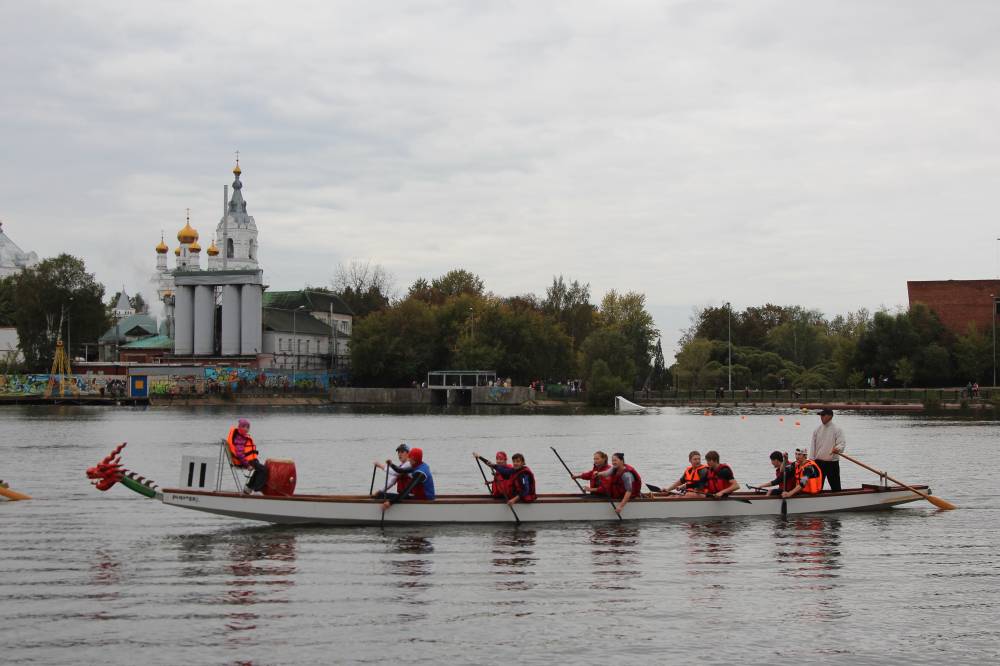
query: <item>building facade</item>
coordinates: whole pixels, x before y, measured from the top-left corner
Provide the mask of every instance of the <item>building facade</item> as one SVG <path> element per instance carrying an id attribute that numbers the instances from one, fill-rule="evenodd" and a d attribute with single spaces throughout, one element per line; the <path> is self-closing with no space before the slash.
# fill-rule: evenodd
<path id="1" fill-rule="evenodd" d="M 994 319 L 998 316 L 997 303 L 1000 298 L 1000 280 L 942 280 L 938 281 L 907 281 L 907 287 L 910 307 L 916 303 L 923 303 L 936 313 L 944 325 L 958 336 L 966 333 L 970 324 L 974 324 L 979 332 L 991 334 L 994 324 Z"/>

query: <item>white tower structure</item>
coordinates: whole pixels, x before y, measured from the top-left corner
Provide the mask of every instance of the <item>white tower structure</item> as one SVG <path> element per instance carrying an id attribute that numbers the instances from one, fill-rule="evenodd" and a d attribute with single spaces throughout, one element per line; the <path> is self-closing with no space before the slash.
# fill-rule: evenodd
<path id="1" fill-rule="evenodd" d="M 232 184 L 233 194 L 227 205 L 222 218 L 217 226 L 215 242 L 221 255 L 221 268 L 228 270 L 258 270 L 258 233 L 254 218 L 247 213 L 247 204 L 242 194 L 241 170 L 237 155 L 237 163 L 233 170 L 234 180 Z"/>
<path id="2" fill-rule="evenodd" d="M 35 252 L 24 252 L 3 232 L 3 223 L 0 221 L 0 278 L 6 277 L 18 273 L 26 268 L 30 268 L 39 263 L 38 257 Z"/>

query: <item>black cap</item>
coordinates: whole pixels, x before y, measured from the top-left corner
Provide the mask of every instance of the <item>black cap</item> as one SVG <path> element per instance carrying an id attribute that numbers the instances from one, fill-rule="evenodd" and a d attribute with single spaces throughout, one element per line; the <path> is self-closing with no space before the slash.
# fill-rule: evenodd
<path id="1" fill-rule="evenodd" d="M 825 415 L 833 416 L 834 414 L 833 410 L 828 408 L 825 408 L 818 412 L 818 415 L 822 416 Z"/>
<path id="2" fill-rule="evenodd" d="M 403 443 L 402 443 L 396 448 L 396 452 L 408 452 L 409 448 L 407 444 Z"/>

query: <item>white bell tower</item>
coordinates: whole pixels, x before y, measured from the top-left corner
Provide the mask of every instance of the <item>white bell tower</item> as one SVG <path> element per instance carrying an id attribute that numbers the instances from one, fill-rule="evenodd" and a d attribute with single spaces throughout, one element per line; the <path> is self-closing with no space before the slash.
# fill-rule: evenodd
<path id="1" fill-rule="evenodd" d="M 241 170 L 237 151 L 237 161 L 234 169 L 233 194 L 217 227 L 216 242 L 222 261 L 216 263 L 215 268 L 226 270 L 255 270 L 259 269 L 258 258 L 258 231 L 253 217 L 247 213 L 247 205 L 242 194 Z"/>

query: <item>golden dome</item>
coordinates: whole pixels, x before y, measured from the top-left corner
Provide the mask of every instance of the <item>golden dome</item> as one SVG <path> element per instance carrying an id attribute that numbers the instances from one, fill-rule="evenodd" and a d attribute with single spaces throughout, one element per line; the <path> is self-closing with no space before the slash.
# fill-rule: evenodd
<path id="1" fill-rule="evenodd" d="M 191 243 L 196 241 L 199 237 L 198 232 L 190 226 L 189 220 L 182 229 L 178 232 L 177 237 L 178 241 L 182 243 Z"/>
<path id="2" fill-rule="evenodd" d="M 237 176 L 241 174 L 241 169 L 238 163 L 237 163 L 233 170 L 233 174 Z"/>
<path id="3" fill-rule="evenodd" d="M 174 252 L 175 256 L 179 257 L 181 254 L 181 248 L 179 247 L 177 248 L 176 248 Z"/>
<path id="4" fill-rule="evenodd" d="M 162 238 L 160 242 L 155 248 L 156 253 L 161 254 L 166 254 L 169 249 L 165 243 Z"/>
<path id="5" fill-rule="evenodd" d="M 194 253 L 198 253 L 201 251 L 201 247 L 195 239 L 189 246 L 188 251 Z"/>
<path id="6" fill-rule="evenodd" d="M 219 255 L 219 251 L 215 244 L 213 240 L 207 250 L 207 255 L 213 257 Z"/>
<path id="7" fill-rule="evenodd" d="M 174 292 L 171 290 L 166 290 L 163 292 L 163 296 L 166 297 L 170 297 L 174 295 Z"/>

